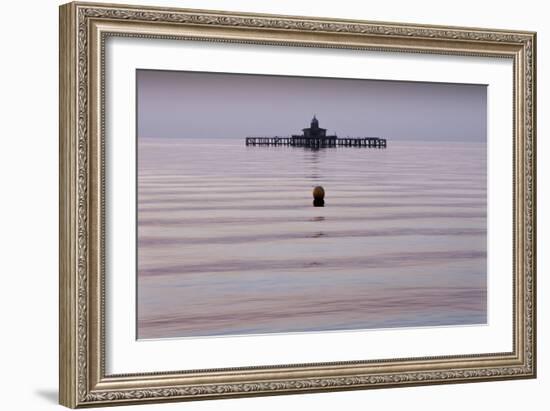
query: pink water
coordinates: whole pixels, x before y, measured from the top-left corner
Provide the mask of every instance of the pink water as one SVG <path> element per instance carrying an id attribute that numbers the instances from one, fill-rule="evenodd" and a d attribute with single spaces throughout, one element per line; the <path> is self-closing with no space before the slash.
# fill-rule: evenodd
<path id="1" fill-rule="evenodd" d="M 486 144 L 468 143 L 388 142 L 388 149 L 347 148 L 312 150 L 287 147 L 246 147 L 243 140 L 183 140 L 141 139 L 138 143 L 138 338 L 154 338 L 430 326 L 486 323 Z M 321 184 L 326 191 L 325 208 L 312 207 L 311 190 Z"/>

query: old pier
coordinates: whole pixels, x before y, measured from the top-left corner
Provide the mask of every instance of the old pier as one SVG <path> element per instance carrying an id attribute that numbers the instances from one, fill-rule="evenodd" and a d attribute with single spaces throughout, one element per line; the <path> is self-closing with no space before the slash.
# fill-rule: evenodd
<path id="1" fill-rule="evenodd" d="M 315 115 L 311 122 L 311 127 L 302 129 L 303 134 L 299 135 L 293 135 L 290 137 L 277 136 L 267 137 L 246 137 L 245 141 L 247 146 L 289 146 L 296 147 L 319 148 L 348 147 L 386 148 L 387 144 L 386 139 L 375 137 L 352 137 L 340 138 L 335 135 L 326 135 L 326 129 L 319 127 L 319 123 Z"/>

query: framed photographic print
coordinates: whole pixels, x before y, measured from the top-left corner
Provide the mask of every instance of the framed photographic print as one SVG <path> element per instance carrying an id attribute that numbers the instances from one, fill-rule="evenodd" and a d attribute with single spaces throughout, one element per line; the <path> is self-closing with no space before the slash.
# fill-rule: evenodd
<path id="1" fill-rule="evenodd" d="M 71 2 L 60 7 L 60 403 L 71 408 L 160 401 L 192 400 L 536 377 L 535 97 L 536 37 L 533 32 L 465 28 Z"/>

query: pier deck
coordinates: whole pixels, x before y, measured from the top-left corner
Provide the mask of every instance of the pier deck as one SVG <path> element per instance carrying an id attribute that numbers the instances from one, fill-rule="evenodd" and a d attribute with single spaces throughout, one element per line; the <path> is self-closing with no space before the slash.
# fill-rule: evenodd
<path id="1" fill-rule="evenodd" d="M 336 138 L 323 138 L 279 137 L 275 136 L 273 137 L 246 137 L 245 141 L 247 146 L 285 146 L 300 147 L 319 148 L 342 147 L 355 147 L 378 148 L 386 148 L 387 146 L 386 139 L 375 137 Z"/>

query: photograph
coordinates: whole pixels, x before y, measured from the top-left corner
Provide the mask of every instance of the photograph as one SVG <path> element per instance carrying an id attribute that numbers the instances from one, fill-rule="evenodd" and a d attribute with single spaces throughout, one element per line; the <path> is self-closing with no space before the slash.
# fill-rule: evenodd
<path id="1" fill-rule="evenodd" d="M 414 327 L 451 327 L 487 324 L 487 85 L 471 84 L 160 70 L 136 69 L 136 235 L 137 267 L 136 326 L 137 339 L 196 338 L 283 333 L 329 332 Z"/>

